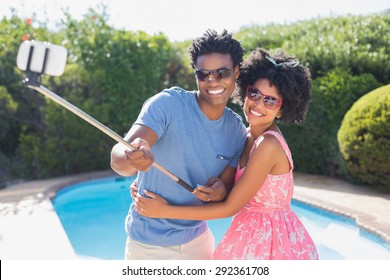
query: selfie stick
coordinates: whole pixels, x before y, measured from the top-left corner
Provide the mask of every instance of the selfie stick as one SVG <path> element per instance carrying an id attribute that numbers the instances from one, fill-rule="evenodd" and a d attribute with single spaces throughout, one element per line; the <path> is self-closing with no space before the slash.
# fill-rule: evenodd
<path id="1" fill-rule="evenodd" d="M 52 100 L 75 114 L 87 122 L 94 126 L 119 143 L 123 144 L 132 151 L 136 150 L 132 145 L 125 140 L 112 130 L 95 119 L 77 107 L 73 105 L 53 92 L 46 88 L 40 84 L 40 76 L 44 71 L 49 50 L 50 49 L 45 49 L 44 62 L 41 73 L 34 72 L 30 70 L 31 59 L 34 51 L 34 46 L 31 45 L 26 69 L 27 76 L 23 81 L 28 87 L 37 91 L 41 93 Z M 194 188 L 181 179 L 170 172 L 155 162 L 153 162 L 153 166 L 166 175 L 171 179 L 180 185 L 189 192 L 193 192 Z"/>

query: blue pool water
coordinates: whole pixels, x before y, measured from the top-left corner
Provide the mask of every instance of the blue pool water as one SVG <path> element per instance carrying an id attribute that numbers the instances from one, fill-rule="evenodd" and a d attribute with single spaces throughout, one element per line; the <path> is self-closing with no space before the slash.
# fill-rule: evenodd
<path id="1" fill-rule="evenodd" d="M 129 187 L 134 178 L 116 177 L 106 178 L 79 183 L 68 187 L 58 192 L 56 197 L 52 200 L 53 204 L 71 243 L 77 255 L 81 258 L 112 259 L 123 259 L 126 236 L 124 228 L 124 220 L 131 202 Z M 335 260 L 344 259 L 390 259 L 390 245 L 377 236 L 357 228 L 353 220 L 299 202 L 293 201 L 292 207 L 304 224 L 315 242 L 321 259 L 331 259 Z M 209 226 L 214 234 L 217 244 L 229 226 L 231 218 L 208 221 Z"/>

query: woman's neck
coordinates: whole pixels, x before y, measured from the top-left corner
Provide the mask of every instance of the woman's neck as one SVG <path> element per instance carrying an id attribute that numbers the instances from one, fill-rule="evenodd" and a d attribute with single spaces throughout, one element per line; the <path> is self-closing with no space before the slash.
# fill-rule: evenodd
<path id="1" fill-rule="evenodd" d="M 272 130 L 280 133 L 280 131 L 276 124 L 275 123 L 271 123 L 273 124 L 267 126 L 253 125 L 249 125 L 250 135 L 251 138 L 256 139 L 261 135 L 267 131 Z"/>

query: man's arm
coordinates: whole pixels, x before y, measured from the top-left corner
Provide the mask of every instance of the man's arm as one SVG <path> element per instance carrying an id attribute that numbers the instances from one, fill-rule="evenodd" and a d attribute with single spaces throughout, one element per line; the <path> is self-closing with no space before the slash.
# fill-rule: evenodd
<path id="1" fill-rule="evenodd" d="M 226 199 L 231 190 L 233 186 L 234 179 L 236 170 L 236 168 L 231 167 L 227 167 L 224 171 L 219 178 L 213 177 L 208 180 L 205 186 L 199 186 L 195 188 L 193 193 L 196 197 L 205 202 L 209 202 L 213 201 L 217 202 Z M 130 194 L 133 200 L 134 200 L 136 196 L 138 191 L 137 180 L 135 179 L 130 186 Z"/>
<path id="2" fill-rule="evenodd" d="M 227 167 L 221 174 L 218 178 L 214 177 L 210 178 L 207 182 L 205 186 L 198 186 L 195 190 L 193 194 L 201 200 L 207 202 L 212 201 L 217 202 L 215 201 L 220 201 L 225 200 L 233 187 L 236 168 L 232 167 Z"/>
<path id="3" fill-rule="evenodd" d="M 157 134 L 150 128 L 146 126 L 142 125 L 134 124 L 127 134 L 124 139 L 131 144 L 136 149 L 134 152 L 130 151 L 127 147 L 119 143 L 114 146 L 111 151 L 111 167 L 114 171 L 123 176 L 130 176 L 135 174 L 139 170 L 143 171 L 147 171 L 153 163 L 154 159 L 153 155 L 150 149 L 154 144 L 158 138 Z"/>

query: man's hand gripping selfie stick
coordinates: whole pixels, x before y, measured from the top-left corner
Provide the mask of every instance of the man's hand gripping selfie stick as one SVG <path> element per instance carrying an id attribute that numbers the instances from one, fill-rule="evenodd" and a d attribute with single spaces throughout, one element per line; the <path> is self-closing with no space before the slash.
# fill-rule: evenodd
<path id="1" fill-rule="evenodd" d="M 40 76 L 43 74 L 54 76 L 60 76 L 64 72 L 67 56 L 67 51 L 64 47 L 50 44 L 48 43 L 24 41 L 19 48 L 17 59 L 17 65 L 19 69 L 26 71 L 27 76 L 23 82 L 30 88 L 36 90 L 60 105 L 64 107 L 103 132 L 119 143 L 123 144 L 132 151 L 136 150 L 133 146 L 109 128 L 90 116 L 80 109 L 54 93 L 40 84 Z M 190 192 L 194 192 L 194 188 L 155 162 L 153 162 L 153 166 Z"/>

